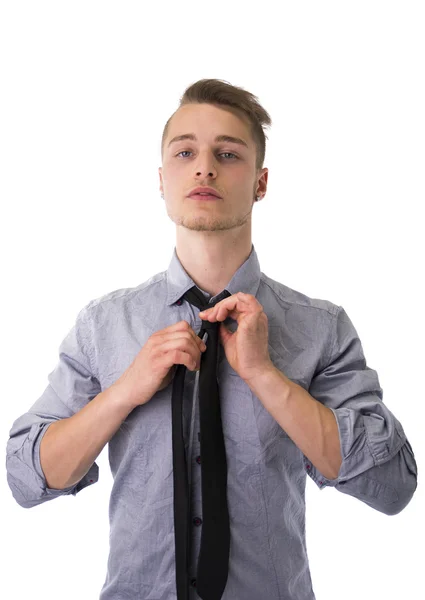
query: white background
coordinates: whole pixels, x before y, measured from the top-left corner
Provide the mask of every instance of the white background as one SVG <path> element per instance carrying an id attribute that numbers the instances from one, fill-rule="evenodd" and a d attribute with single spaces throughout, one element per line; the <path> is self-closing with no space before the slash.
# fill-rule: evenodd
<path id="1" fill-rule="evenodd" d="M 368 365 L 378 371 L 386 405 L 402 423 L 420 468 L 424 458 L 424 252 L 423 233 L 425 134 L 424 106 L 425 19 L 423 2 L 346 1 L 169 3 L 61 1 L 2 2 L 0 11 L 1 295 L 2 442 L 4 450 L 13 421 L 35 402 L 47 385 L 47 375 L 58 361 L 58 347 L 86 302 L 115 289 L 135 286 L 168 267 L 175 243 L 175 225 L 168 217 L 159 191 L 160 141 L 165 122 L 176 109 L 186 87 L 201 78 L 219 78 L 253 92 L 272 117 L 264 166 L 270 168 L 266 198 L 253 206 L 253 239 L 263 273 L 311 297 L 327 299 L 345 308 L 361 338 Z M 424 496 L 421 484 L 407 508 L 391 518 L 332 488 L 321 491 L 307 478 L 307 545 L 316 600 L 423 598 Z M 98 598 L 106 573 L 108 550 L 108 505 L 112 481 L 105 447 L 98 458 L 100 480 L 74 497 L 68 495 L 26 511 L 15 502 L 7 484 L 5 467 L 1 481 L 1 549 L 3 557 L 0 597 L 11 599 L 31 598 L 92 600 Z"/>

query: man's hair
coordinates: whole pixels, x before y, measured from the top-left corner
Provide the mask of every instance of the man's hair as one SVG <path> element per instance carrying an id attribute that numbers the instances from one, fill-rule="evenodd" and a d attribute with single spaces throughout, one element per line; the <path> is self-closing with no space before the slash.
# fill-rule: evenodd
<path id="1" fill-rule="evenodd" d="M 181 98 L 178 109 L 169 118 L 164 128 L 161 143 L 161 155 L 163 155 L 164 145 L 168 132 L 170 121 L 179 108 L 187 104 L 200 103 L 212 104 L 230 111 L 248 124 L 251 135 L 256 147 L 256 170 L 260 171 L 263 167 L 266 147 L 266 137 L 263 128 L 271 125 L 271 118 L 267 111 L 260 105 L 256 96 L 240 87 L 234 86 L 224 80 L 212 79 L 201 79 L 188 87 Z"/>

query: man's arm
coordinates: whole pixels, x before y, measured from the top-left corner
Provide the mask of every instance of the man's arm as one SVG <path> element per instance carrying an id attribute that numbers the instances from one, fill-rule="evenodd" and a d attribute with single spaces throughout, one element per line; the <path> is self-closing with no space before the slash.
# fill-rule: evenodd
<path id="1" fill-rule="evenodd" d="M 339 306 L 334 316 L 332 331 L 330 335 L 329 353 L 318 367 L 307 391 L 287 378 L 279 370 L 270 370 L 250 385 L 251 389 L 303 453 L 306 471 L 320 489 L 332 485 L 339 491 L 355 497 L 384 514 L 391 515 L 399 513 L 410 501 L 417 487 L 417 466 L 412 448 L 399 421 L 383 402 L 383 391 L 379 384 L 377 372 L 367 366 L 361 343 L 356 330 L 343 308 Z"/>
<path id="2" fill-rule="evenodd" d="M 336 419 L 332 411 L 317 401 L 303 388 L 289 379 L 276 367 L 265 372 L 250 384 L 250 388 L 270 413 L 303 453 L 326 478 L 334 480 L 338 475 L 342 461 L 338 428 Z"/>
<path id="3" fill-rule="evenodd" d="M 54 422 L 49 425 L 40 443 L 40 462 L 48 488 L 65 489 L 74 486 L 84 477 L 106 444 L 112 437 L 134 407 L 129 402 L 126 398 L 124 391 L 114 384 L 107 389 L 100 393 L 77 413 L 71 417 Z"/>
<path id="4" fill-rule="evenodd" d="M 75 323 L 59 346 L 59 359 L 54 369 L 48 376 L 49 383 L 39 398 L 27 411 L 15 420 L 10 431 L 6 451 L 7 481 L 14 497 L 20 506 L 29 508 L 63 495 L 71 494 L 75 496 L 84 488 L 98 482 L 99 466 L 94 462 L 76 486 L 63 487 L 74 470 L 74 466 L 62 464 L 59 468 L 54 463 L 65 451 L 64 440 L 56 445 L 55 433 L 72 427 L 83 419 L 85 414 L 89 414 L 88 421 L 102 410 L 114 410 L 110 402 L 108 406 L 102 401 L 105 397 L 90 360 L 91 350 L 90 328 L 88 324 L 88 317 L 87 305 L 79 312 Z M 43 465 L 48 473 L 48 482 L 41 466 L 40 455 L 41 442 L 43 442 Z M 93 407 L 88 407 L 94 398 L 96 403 Z M 55 448 L 49 443 L 53 440 Z M 59 486 L 51 488 L 49 484 Z M 71 473 L 66 470 L 71 466 Z M 86 408 L 85 413 L 79 413 Z"/>

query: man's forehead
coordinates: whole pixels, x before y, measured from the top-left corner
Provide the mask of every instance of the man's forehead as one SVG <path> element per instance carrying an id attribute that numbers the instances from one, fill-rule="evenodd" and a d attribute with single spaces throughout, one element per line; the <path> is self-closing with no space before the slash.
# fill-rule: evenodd
<path id="1" fill-rule="evenodd" d="M 169 140 L 168 145 L 179 137 L 179 140 L 187 139 L 197 141 L 197 135 L 195 130 L 198 129 L 199 135 L 205 135 L 205 128 L 211 128 L 211 117 L 215 119 L 214 128 L 217 133 L 214 137 L 208 129 L 206 137 L 212 137 L 215 142 L 223 141 L 236 143 L 249 148 L 251 145 L 249 124 L 245 122 L 244 118 L 229 107 L 224 108 L 220 110 L 220 108 L 206 103 L 195 103 L 181 106 L 173 116 L 169 125 L 169 131 L 167 136 Z M 205 127 L 202 124 L 202 119 L 205 114 Z M 218 108 L 218 112 L 214 115 L 210 114 Z M 200 121 L 201 119 L 202 131 L 199 130 Z"/>
<path id="2" fill-rule="evenodd" d="M 214 138 L 214 142 L 218 143 L 221 142 L 231 143 L 249 148 L 249 144 L 242 138 L 228 134 L 219 134 Z M 195 133 L 191 132 L 192 133 L 187 133 L 179 134 L 171 138 L 167 145 L 170 146 L 174 143 L 184 140 L 199 141 Z"/>

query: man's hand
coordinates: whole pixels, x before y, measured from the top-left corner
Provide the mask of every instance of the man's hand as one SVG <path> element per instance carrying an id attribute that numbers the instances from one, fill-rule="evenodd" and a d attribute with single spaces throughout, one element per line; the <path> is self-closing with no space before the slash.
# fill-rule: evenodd
<path id="1" fill-rule="evenodd" d="M 238 321 L 238 329 L 233 333 L 228 330 L 222 322 L 219 328 L 220 340 L 224 348 L 227 360 L 231 366 L 246 382 L 267 370 L 275 368 L 271 360 L 268 349 L 268 319 L 261 305 L 253 295 L 239 292 L 224 299 L 211 308 L 199 313 L 200 318 L 205 321 L 213 322 L 218 321 L 223 322 L 228 316 Z"/>

